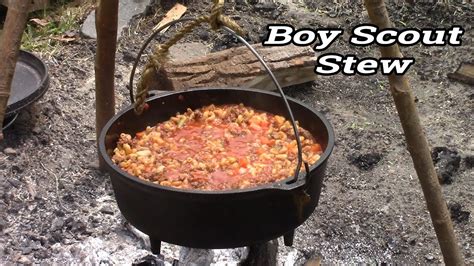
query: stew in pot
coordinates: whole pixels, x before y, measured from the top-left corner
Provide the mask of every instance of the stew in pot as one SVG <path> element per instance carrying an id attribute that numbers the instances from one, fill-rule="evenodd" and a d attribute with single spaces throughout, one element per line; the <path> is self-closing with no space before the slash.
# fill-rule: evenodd
<path id="1" fill-rule="evenodd" d="M 297 164 L 297 145 L 291 123 L 281 116 L 259 111 L 241 104 L 237 105 L 208 106 L 194 110 L 189 109 L 183 114 L 178 114 L 169 120 L 147 128 L 133 137 L 128 134 L 121 134 L 112 159 L 121 168 L 132 175 L 161 185 L 184 189 L 211 190 L 223 190 L 247 188 L 267 183 L 279 181 L 293 175 Z M 303 153 L 303 160 L 312 165 L 319 159 L 322 149 L 313 136 L 306 130 L 298 126 Z"/>

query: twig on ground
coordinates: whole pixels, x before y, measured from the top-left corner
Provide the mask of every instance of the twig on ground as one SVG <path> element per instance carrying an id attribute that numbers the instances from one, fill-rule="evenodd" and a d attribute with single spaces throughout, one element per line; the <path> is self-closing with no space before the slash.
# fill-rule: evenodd
<path id="1" fill-rule="evenodd" d="M 40 164 L 43 168 L 45 170 L 51 174 L 55 178 L 56 196 L 58 203 L 61 208 L 63 208 L 60 197 L 59 192 L 59 178 L 53 171 L 49 169 L 41 162 L 40 163 Z"/>

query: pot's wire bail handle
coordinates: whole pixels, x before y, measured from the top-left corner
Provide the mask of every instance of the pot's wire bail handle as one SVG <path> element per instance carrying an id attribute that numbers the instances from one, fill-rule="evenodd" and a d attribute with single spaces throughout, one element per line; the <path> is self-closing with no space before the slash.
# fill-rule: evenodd
<path id="1" fill-rule="evenodd" d="M 221 26 L 225 26 L 231 29 L 241 35 L 245 35 L 240 26 L 232 19 L 222 14 L 222 10 L 224 5 L 224 0 L 214 0 L 213 6 L 210 15 L 206 16 L 201 16 L 193 20 L 182 28 L 171 38 L 165 43 L 157 45 L 145 66 L 141 77 L 137 86 L 137 93 L 135 97 L 134 108 L 135 113 L 139 115 L 144 111 L 146 99 L 152 83 L 156 74 L 168 58 L 169 48 L 175 44 L 186 35 L 194 30 L 198 26 L 205 22 L 209 23 L 213 30 L 218 30 Z"/>
<path id="2" fill-rule="evenodd" d="M 197 18 L 183 18 L 167 23 L 152 33 L 150 37 L 144 43 L 138 54 L 132 69 L 129 82 L 129 91 L 131 100 L 136 114 L 139 115 L 144 111 L 146 104 L 146 99 L 153 84 L 154 79 L 160 68 L 167 59 L 168 52 L 170 47 L 175 44 L 195 28 L 203 23 L 208 23 L 214 31 L 221 28 L 234 36 L 248 48 L 255 56 L 270 76 L 278 91 L 284 103 L 290 117 L 293 128 L 298 149 L 298 160 L 293 179 L 287 183 L 292 183 L 297 181 L 300 173 L 301 167 L 304 166 L 306 174 L 306 182 L 309 183 L 309 167 L 308 163 L 303 161 L 302 154 L 302 146 L 300 137 L 298 127 L 287 99 L 279 83 L 269 67 L 264 60 L 250 44 L 243 38 L 244 32 L 236 22 L 222 14 L 222 8 L 225 0 L 215 0 L 210 16 L 201 16 Z M 145 66 L 137 86 L 137 93 L 134 97 L 134 76 L 141 56 L 151 42 L 163 29 L 181 22 L 189 22 L 174 35 L 173 37 L 163 44 L 156 46 L 153 53 L 149 58 Z"/>

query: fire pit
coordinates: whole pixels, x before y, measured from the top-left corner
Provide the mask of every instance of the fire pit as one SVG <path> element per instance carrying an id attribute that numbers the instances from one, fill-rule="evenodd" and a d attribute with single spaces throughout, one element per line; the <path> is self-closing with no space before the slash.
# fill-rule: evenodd
<path id="1" fill-rule="evenodd" d="M 179 92 L 170 92 L 147 99 L 148 109 L 138 116 L 130 106 L 116 115 L 105 125 L 99 138 L 99 151 L 110 175 L 115 195 L 119 208 L 126 219 L 134 226 L 149 236 L 153 253 L 159 253 L 161 241 L 193 248 L 208 249 L 217 249 L 247 246 L 265 242 L 284 235 L 285 245 L 292 245 L 294 230 L 311 215 L 318 203 L 326 164 L 334 145 L 334 133 L 330 124 L 323 115 L 295 99 L 286 99 L 278 83 L 266 64 L 247 42 L 228 28 L 224 27 L 226 31 L 232 33 L 251 50 L 269 73 L 280 93 L 280 94 L 251 89 L 235 88 L 202 88 Z M 299 121 L 300 125 L 311 133 L 321 145 L 324 151 L 318 161 L 311 166 L 305 165 L 306 172 L 299 172 L 301 165 L 301 145 L 297 136 L 299 149 L 299 164 L 295 175 L 284 180 L 251 188 L 235 190 L 215 191 L 183 190 L 151 183 L 130 175 L 118 167 L 111 159 L 120 134 L 125 133 L 133 135 L 149 126 L 165 121 L 178 112 L 184 113 L 187 108 L 195 109 L 212 104 L 219 105 L 240 103 L 255 109 L 282 116 L 292 121 L 297 137 L 295 120 Z M 154 33 L 140 50 L 139 57 L 155 35 Z M 133 75 L 139 59 L 136 60 L 129 87 L 133 89 Z M 178 20 L 161 27 L 166 27 L 182 21 Z M 133 92 L 131 96 L 133 103 Z"/>

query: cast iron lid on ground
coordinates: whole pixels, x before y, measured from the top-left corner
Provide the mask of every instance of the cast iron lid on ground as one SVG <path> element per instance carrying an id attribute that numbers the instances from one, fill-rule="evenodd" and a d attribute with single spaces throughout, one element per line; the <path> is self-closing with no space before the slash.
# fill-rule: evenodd
<path id="1" fill-rule="evenodd" d="M 17 62 L 12 84 L 10 96 L 7 105 L 6 115 L 9 116 L 14 114 L 36 101 L 44 94 L 48 87 L 49 81 L 48 68 L 40 59 L 31 53 L 24 51 L 20 51 Z"/>
<path id="2" fill-rule="evenodd" d="M 7 103 L 7 107 L 3 124 L 3 129 L 5 129 L 12 125 L 17 116 L 20 111 L 39 99 L 46 91 L 49 86 L 49 75 L 47 66 L 37 57 L 31 53 L 21 50 L 19 54 L 11 87 L 10 96 Z"/>

